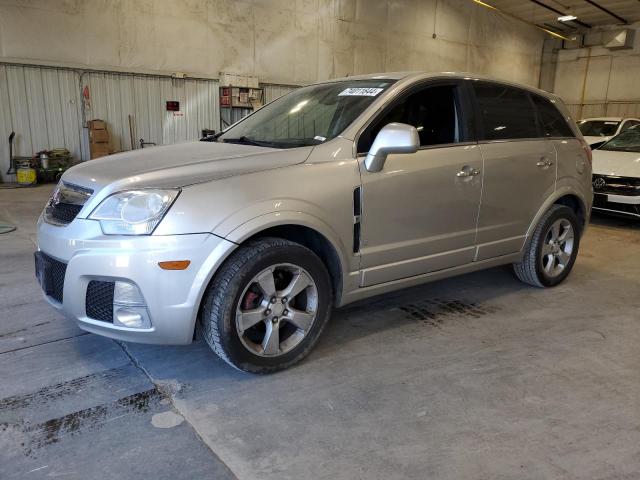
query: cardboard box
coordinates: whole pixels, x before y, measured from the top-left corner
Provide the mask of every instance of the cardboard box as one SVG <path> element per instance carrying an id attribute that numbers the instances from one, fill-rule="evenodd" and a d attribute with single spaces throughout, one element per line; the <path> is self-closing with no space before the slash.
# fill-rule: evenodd
<path id="1" fill-rule="evenodd" d="M 87 123 L 88 128 L 91 130 L 107 130 L 107 126 L 105 121 L 99 119 L 95 119 L 93 120 L 89 120 Z"/>
<path id="2" fill-rule="evenodd" d="M 89 139 L 91 143 L 109 143 L 109 134 L 107 130 L 99 129 L 100 130 L 89 129 Z"/>
<path id="3" fill-rule="evenodd" d="M 90 143 L 90 155 L 91 159 L 99 158 L 106 156 L 110 154 L 109 143 Z"/>

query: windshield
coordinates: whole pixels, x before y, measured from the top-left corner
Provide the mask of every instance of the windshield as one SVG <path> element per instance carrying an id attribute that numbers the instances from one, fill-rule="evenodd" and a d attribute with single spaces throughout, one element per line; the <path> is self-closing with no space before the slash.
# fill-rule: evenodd
<path id="1" fill-rule="evenodd" d="M 613 138 L 601 146 L 598 150 L 601 150 L 635 152 L 640 152 L 640 128 L 637 126 L 633 126 L 619 135 Z"/>
<path id="2" fill-rule="evenodd" d="M 232 143 L 242 143 L 279 148 L 290 148 L 320 144 L 337 136 L 359 116 L 378 96 L 393 84 L 393 80 L 373 80 L 345 81 L 313 85 L 295 90 L 260 109 L 236 125 L 231 127 L 217 140 Z"/>
<path id="3" fill-rule="evenodd" d="M 593 120 L 584 120 L 579 122 L 578 126 L 581 132 L 585 136 L 610 136 L 615 134 L 620 123 L 619 121 Z"/>

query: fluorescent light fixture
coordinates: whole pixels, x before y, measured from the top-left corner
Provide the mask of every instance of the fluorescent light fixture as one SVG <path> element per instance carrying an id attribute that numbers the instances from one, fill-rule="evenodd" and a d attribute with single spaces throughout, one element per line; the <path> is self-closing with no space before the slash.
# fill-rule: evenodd
<path id="1" fill-rule="evenodd" d="M 480 0 L 473 0 L 474 2 L 479 4 L 483 6 L 491 9 L 498 10 L 497 8 L 491 5 Z"/>
<path id="2" fill-rule="evenodd" d="M 578 18 L 574 15 L 565 15 L 557 17 L 559 18 L 556 19 L 561 22 L 566 22 L 574 20 L 575 20 Z"/>

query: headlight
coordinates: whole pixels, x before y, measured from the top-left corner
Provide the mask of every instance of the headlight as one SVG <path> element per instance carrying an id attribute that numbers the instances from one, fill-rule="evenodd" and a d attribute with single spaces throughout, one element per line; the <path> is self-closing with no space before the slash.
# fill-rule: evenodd
<path id="1" fill-rule="evenodd" d="M 179 190 L 144 189 L 144 190 L 127 191 L 116 193 L 106 198 L 90 215 L 90 219 L 99 220 L 103 233 L 109 235 L 147 235 L 152 233 L 179 194 Z"/>

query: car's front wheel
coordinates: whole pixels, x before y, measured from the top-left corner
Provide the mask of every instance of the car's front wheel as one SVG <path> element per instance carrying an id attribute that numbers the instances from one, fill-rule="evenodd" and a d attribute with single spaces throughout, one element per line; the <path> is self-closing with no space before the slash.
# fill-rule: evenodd
<path id="1" fill-rule="evenodd" d="M 300 244 L 277 238 L 263 238 L 249 243 L 238 248 L 216 274 L 206 294 L 201 315 L 201 323 L 204 336 L 211 348 L 225 361 L 238 369 L 254 373 L 267 373 L 287 368 L 305 357 L 314 345 L 328 320 L 332 309 L 332 291 L 329 275 L 324 265 L 315 253 Z"/>
<path id="2" fill-rule="evenodd" d="M 569 274 L 575 262 L 578 251 L 580 239 L 580 224 L 577 216 L 571 208 L 561 205 L 553 205 L 543 216 L 534 231 L 532 237 L 525 250 L 523 261 L 514 265 L 515 274 L 522 282 L 539 287 L 552 287 L 562 282 Z"/>

